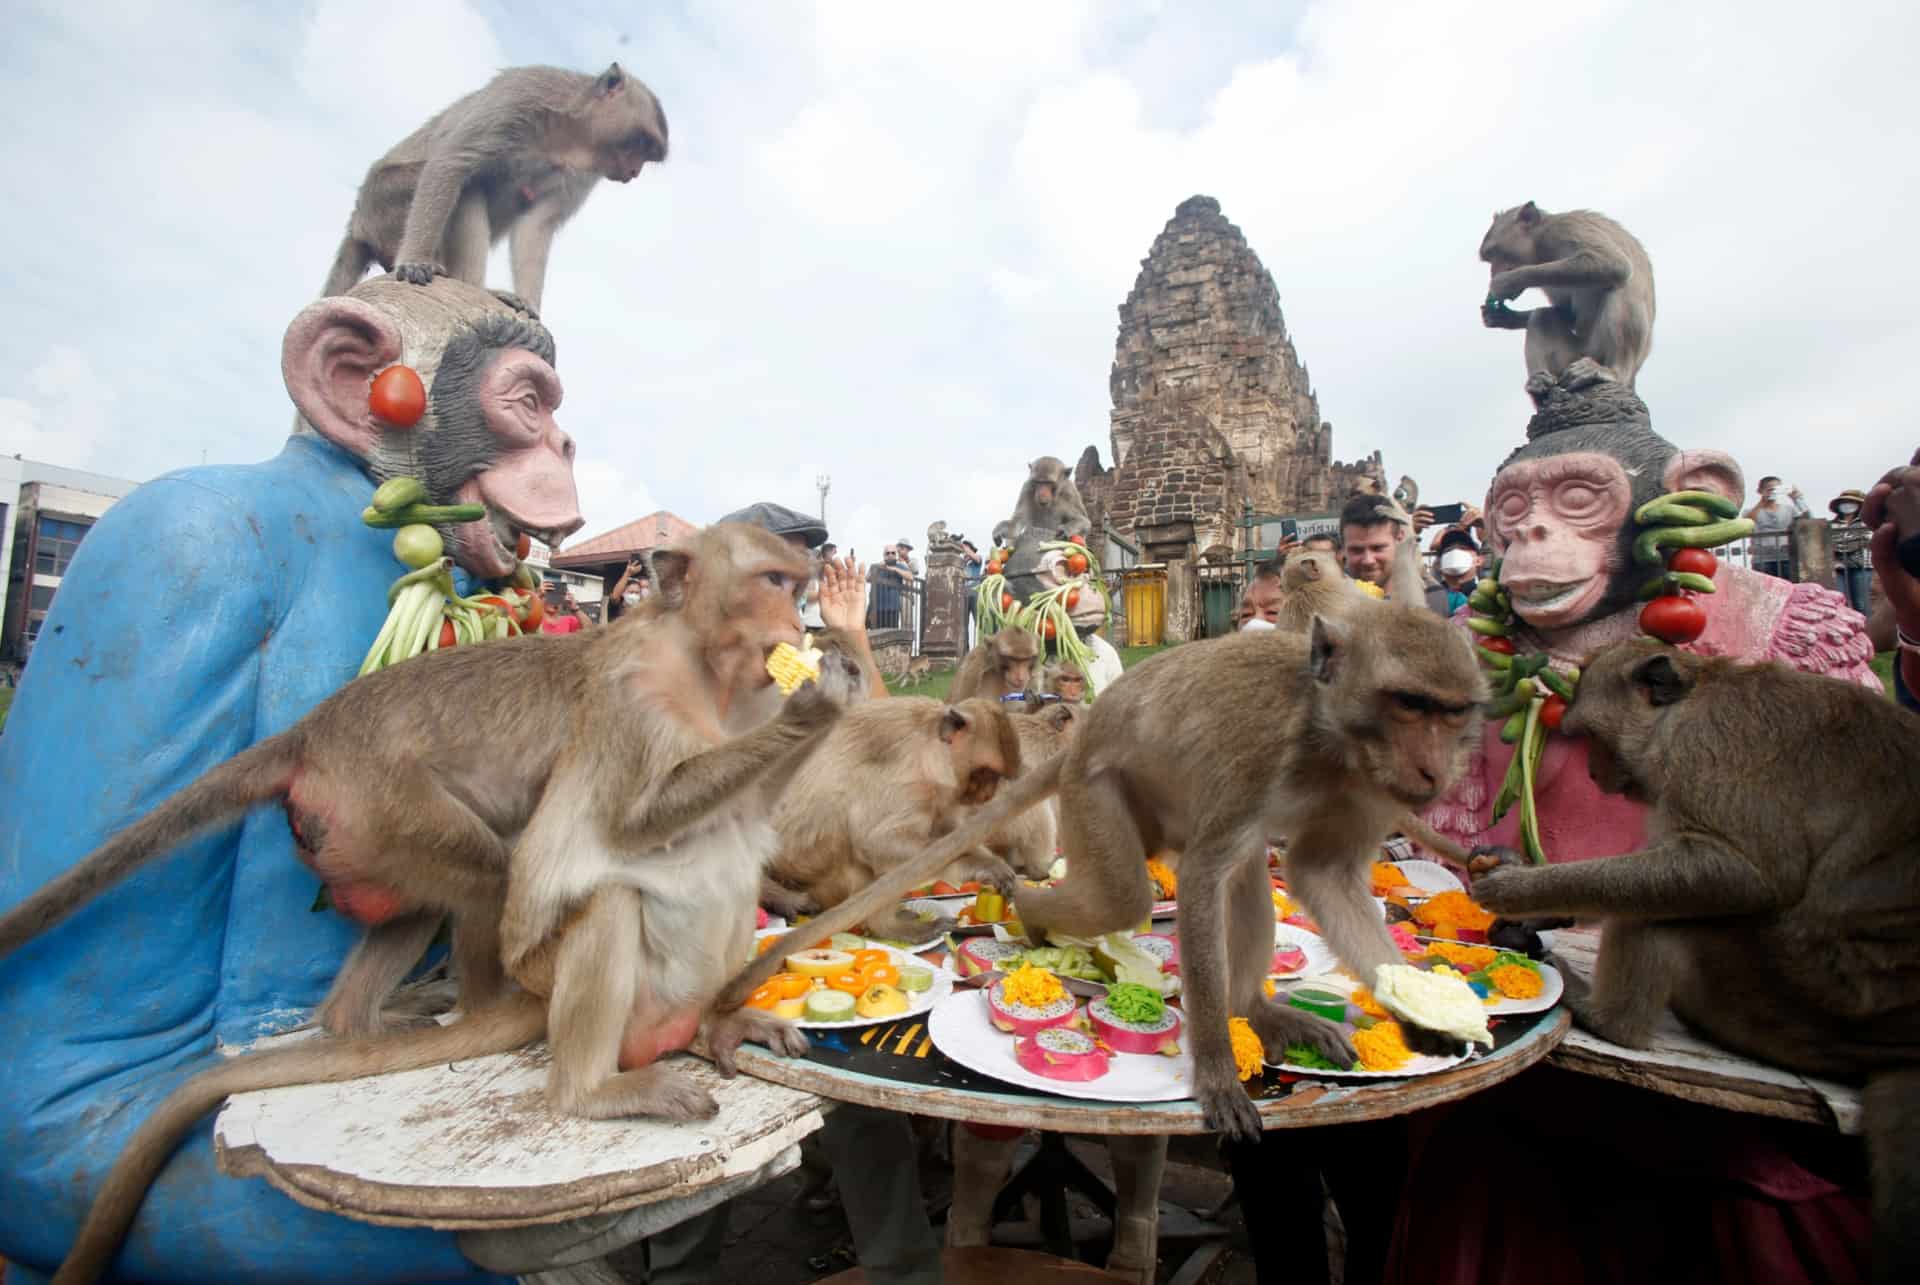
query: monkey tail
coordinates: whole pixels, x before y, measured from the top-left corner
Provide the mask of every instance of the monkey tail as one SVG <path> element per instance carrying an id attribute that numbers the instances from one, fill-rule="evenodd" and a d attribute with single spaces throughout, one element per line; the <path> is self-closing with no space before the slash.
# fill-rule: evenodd
<path id="1" fill-rule="evenodd" d="M 294 730 L 264 740 L 217 766 L 124 830 L 0 917 L 0 956 L 5 956 L 67 917 L 72 911 L 150 859 L 260 802 L 284 793 L 289 788 L 302 748 L 302 737 Z"/>
<path id="2" fill-rule="evenodd" d="M 182 1139 L 200 1119 L 231 1094 L 299 1084 L 345 1081 L 517 1049 L 540 1037 L 547 1027 L 544 1001 L 518 991 L 497 1003 L 444 1026 L 352 1039 L 319 1038 L 299 1046 L 239 1055 L 188 1079 L 165 1098 L 128 1141 L 99 1190 L 70 1251 L 53 1278 L 53 1285 L 86 1285 L 100 1278 L 119 1248 L 153 1182 Z"/>
<path id="3" fill-rule="evenodd" d="M 373 259 L 372 248 L 350 232 L 341 243 L 321 294 L 322 298 L 343 294 L 358 283 Z"/>
<path id="4" fill-rule="evenodd" d="M 1043 802 L 1057 790 L 1062 763 L 1069 755 L 1057 754 L 1001 791 L 992 803 L 974 813 L 962 826 L 937 841 L 914 859 L 900 864 L 845 901 L 789 932 L 733 978 L 714 1005 L 719 1012 L 738 1007 L 753 990 L 782 966 L 786 955 L 856 926 L 880 910 L 892 908 L 915 887 L 930 880 L 954 860 L 982 844 L 1008 822 Z"/>

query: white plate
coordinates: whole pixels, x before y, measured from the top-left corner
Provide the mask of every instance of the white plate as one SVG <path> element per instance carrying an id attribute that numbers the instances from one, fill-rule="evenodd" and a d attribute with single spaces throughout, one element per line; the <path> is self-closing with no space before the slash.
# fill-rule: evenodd
<path id="1" fill-rule="evenodd" d="M 1489 1015 L 1516 1015 L 1536 1013 L 1548 1010 L 1559 1002 L 1564 992 L 1564 982 L 1560 973 L 1552 965 L 1536 961 L 1542 975 L 1543 985 L 1541 994 L 1530 999 L 1503 998 L 1497 1003 L 1486 1006 Z"/>
<path id="2" fill-rule="evenodd" d="M 1454 874 L 1439 863 L 1422 859 L 1410 859 L 1391 863 L 1404 875 L 1412 886 L 1429 895 L 1447 891 L 1465 892 L 1464 886 Z"/>
<path id="3" fill-rule="evenodd" d="M 1191 1096 L 1192 1064 L 1183 1029 L 1179 1054 L 1113 1054 L 1106 1076 L 1089 1082 L 1066 1082 L 1038 1075 L 1023 1068 L 1015 1057 L 1015 1037 L 993 1026 L 988 1016 L 987 990 L 970 988 L 957 991 L 935 1008 L 928 1022 L 928 1033 L 936 1047 L 953 1061 L 976 1072 L 1010 1084 L 1074 1098 L 1120 1102 L 1152 1102 L 1182 1100 Z"/>
<path id="4" fill-rule="evenodd" d="M 1292 973 L 1270 975 L 1282 980 L 1289 981 L 1300 978 L 1317 976 L 1338 967 L 1338 961 L 1331 949 L 1320 935 L 1291 924 L 1275 922 L 1275 946 L 1298 946 L 1306 956 L 1306 962 L 1300 970 Z"/>
<path id="5" fill-rule="evenodd" d="M 912 966 L 930 969 L 933 973 L 933 984 L 926 992 L 906 992 L 910 1006 L 905 1012 L 870 1018 L 854 1017 L 836 1023 L 793 1019 L 791 1023 L 802 1030 L 843 1030 L 925 1015 L 953 990 L 954 974 L 944 965 L 933 965 L 905 951 L 875 941 L 867 941 L 864 948 L 885 950 L 898 968 Z M 772 931 L 756 932 L 756 940 L 778 933 Z"/>

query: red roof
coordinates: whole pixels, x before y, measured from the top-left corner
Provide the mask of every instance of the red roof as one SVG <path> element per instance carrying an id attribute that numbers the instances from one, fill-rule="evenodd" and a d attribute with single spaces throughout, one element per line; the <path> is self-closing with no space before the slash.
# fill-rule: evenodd
<path id="1" fill-rule="evenodd" d="M 695 525 L 667 511 L 658 511 L 582 542 L 550 558 L 551 565 L 564 568 L 581 568 L 624 561 L 631 556 L 667 545 L 699 530 Z"/>

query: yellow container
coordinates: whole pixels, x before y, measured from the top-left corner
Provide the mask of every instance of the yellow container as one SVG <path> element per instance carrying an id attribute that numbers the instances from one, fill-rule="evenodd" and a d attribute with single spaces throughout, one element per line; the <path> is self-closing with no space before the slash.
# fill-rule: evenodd
<path id="1" fill-rule="evenodd" d="M 1122 572 L 1126 630 L 1126 645 L 1130 647 L 1159 646 L 1164 640 L 1167 582 L 1165 567 L 1135 567 Z"/>

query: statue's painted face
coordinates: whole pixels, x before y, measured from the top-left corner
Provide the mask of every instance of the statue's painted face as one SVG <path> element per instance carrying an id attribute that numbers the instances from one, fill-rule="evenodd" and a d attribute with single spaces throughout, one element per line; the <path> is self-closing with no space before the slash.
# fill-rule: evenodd
<path id="1" fill-rule="evenodd" d="M 1511 596 L 1515 613 L 1533 627 L 1552 630 L 1588 619 L 1601 604 L 1613 579 L 1625 569 L 1620 531 L 1632 518 L 1632 486 L 1621 463 L 1605 453 L 1585 451 L 1512 462 L 1495 477 L 1485 511 L 1491 541 L 1504 552 L 1500 580 Z"/>

